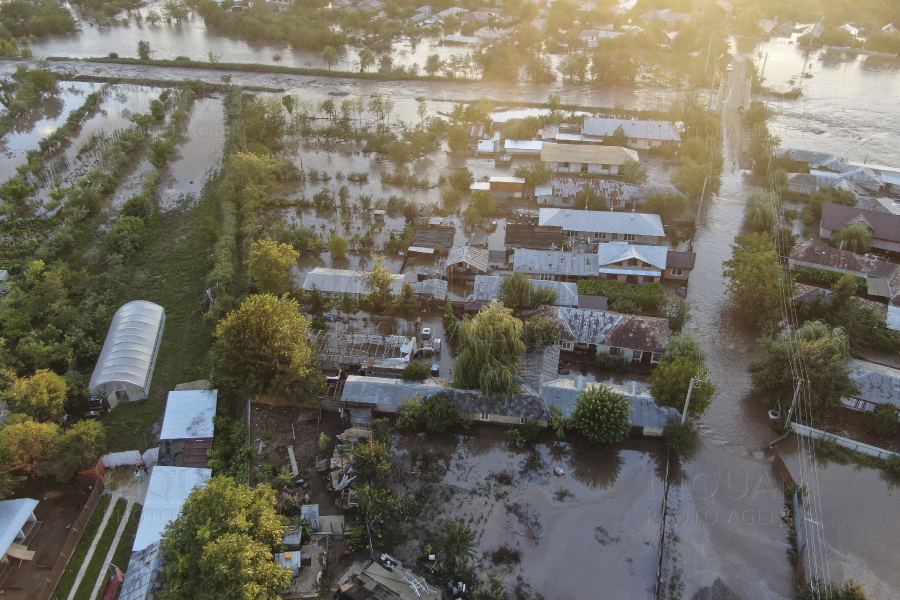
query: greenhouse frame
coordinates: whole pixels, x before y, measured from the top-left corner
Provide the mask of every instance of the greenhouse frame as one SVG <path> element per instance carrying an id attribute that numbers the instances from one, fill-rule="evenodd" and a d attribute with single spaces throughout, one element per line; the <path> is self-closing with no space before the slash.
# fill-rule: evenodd
<path id="1" fill-rule="evenodd" d="M 165 310 L 160 306 L 148 301 L 137 300 L 126 304 L 117 310 L 113 318 L 89 385 L 90 392 L 105 397 L 111 409 L 120 403 L 144 399 L 148 394 L 165 323 Z"/>

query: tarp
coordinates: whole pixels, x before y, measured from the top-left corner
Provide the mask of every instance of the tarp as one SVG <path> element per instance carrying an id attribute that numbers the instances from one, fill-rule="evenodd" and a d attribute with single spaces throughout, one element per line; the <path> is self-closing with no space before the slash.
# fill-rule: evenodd
<path id="1" fill-rule="evenodd" d="M 142 457 L 140 452 L 136 450 L 128 451 L 107 454 L 101 457 L 102 464 L 106 469 L 123 466 L 135 466 Z"/>

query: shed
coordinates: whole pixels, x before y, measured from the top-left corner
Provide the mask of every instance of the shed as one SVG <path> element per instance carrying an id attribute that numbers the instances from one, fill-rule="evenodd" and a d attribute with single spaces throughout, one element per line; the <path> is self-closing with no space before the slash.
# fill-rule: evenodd
<path id="1" fill-rule="evenodd" d="M 217 390 L 169 391 L 160 437 L 160 443 L 158 459 L 159 464 L 166 466 L 204 468 L 208 466 L 208 452 L 212 446 L 214 431 L 214 419 L 217 403 Z"/>
<path id="2" fill-rule="evenodd" d="M 161 540 L 165 527 L 177 517 L 191 492 L 195 487 L 204 485 L 211 475 L 211 470 L 207 468 L 174 467 L 158 465 L 153 468 L 149 481 L 143 509 L 133 545 L 133 551 L 140 551 Z"/>
<path id="3" fill-rule="evenodd" d="M 488 250 L 471 246 L 454 246 L 450 249 L 445 266 L 446 269 L 456 268 L 466 270 L 478 271 L 483 273 L 488 271 L 489 255 Z"/>
<path id="4" fill-rule="evenodd" d="M 440 246 L 446 249 L 452 247 L 456 229 L 444 227 L 416 227 L 412 247 L 429 248 L 433 249 Z"/>
<path id="5" fill-rule="evenodd" d="M 161 306 L 147 301 L 140 300 L 126 303 L 116 311 L 90 381 L 89 387 L 91 394 L 105 395 L 111 408 L 122 402 L 144 399 L 148 394 L 165 323 L 165 311 Z"/>
<path id="6" fill-rule="evenodd" d="M 416 282 L 411 284 L 416 295 L 428 298 L 433 298 L 439 301 L 444 301 L 447 295 L 448 283 L 446 280 L 438 279 L 428 279 Z"/>
<path id="7" fill-rule="evenodd" d="M 38 504 L 38 500 L 27 498 L 8 500 L 0 502 L 0 551 L 3 557 L 2 564 L 8 563 L 8 557 L 13 557 L 25 560 L 30 560 L 34 553 L 27 550 L 22 544 L 36 523 L 34 511 Z"/>

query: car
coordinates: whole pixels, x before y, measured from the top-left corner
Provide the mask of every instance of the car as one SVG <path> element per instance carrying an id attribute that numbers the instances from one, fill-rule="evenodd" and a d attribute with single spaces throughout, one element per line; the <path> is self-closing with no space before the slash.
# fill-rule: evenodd
<path id="1" fill-rule="evenodd" d="M 728 72 L 732 72 L 734 69 L 732 64 L 728 64 L 726 68 L 727 73 Z"/>
<path id="2" fill-rule="evenodd" d="M 426 327 L 421 329 L 421 339 L 423 342 L 428 341 L 431 339 L 432 333 L 432 329 L 428 327 Z"/>

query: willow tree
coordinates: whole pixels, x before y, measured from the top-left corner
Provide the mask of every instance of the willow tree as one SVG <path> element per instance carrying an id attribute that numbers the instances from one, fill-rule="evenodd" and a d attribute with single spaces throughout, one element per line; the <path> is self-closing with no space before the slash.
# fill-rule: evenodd
<path id="1" fill-rule="evenodd" d="M 459 355 L 455 363 L 454 386 L 466 389 L 481 389 L 486 395 L 491 396 L 513 393 L 517 388 L 514 379 L 517 365 L 525 348 L 522 338 L 523 323 L 512 315 L 512 311 L 497 301 L 493 301 L 473 317 L 465 317 L 459 324 Z"/>

